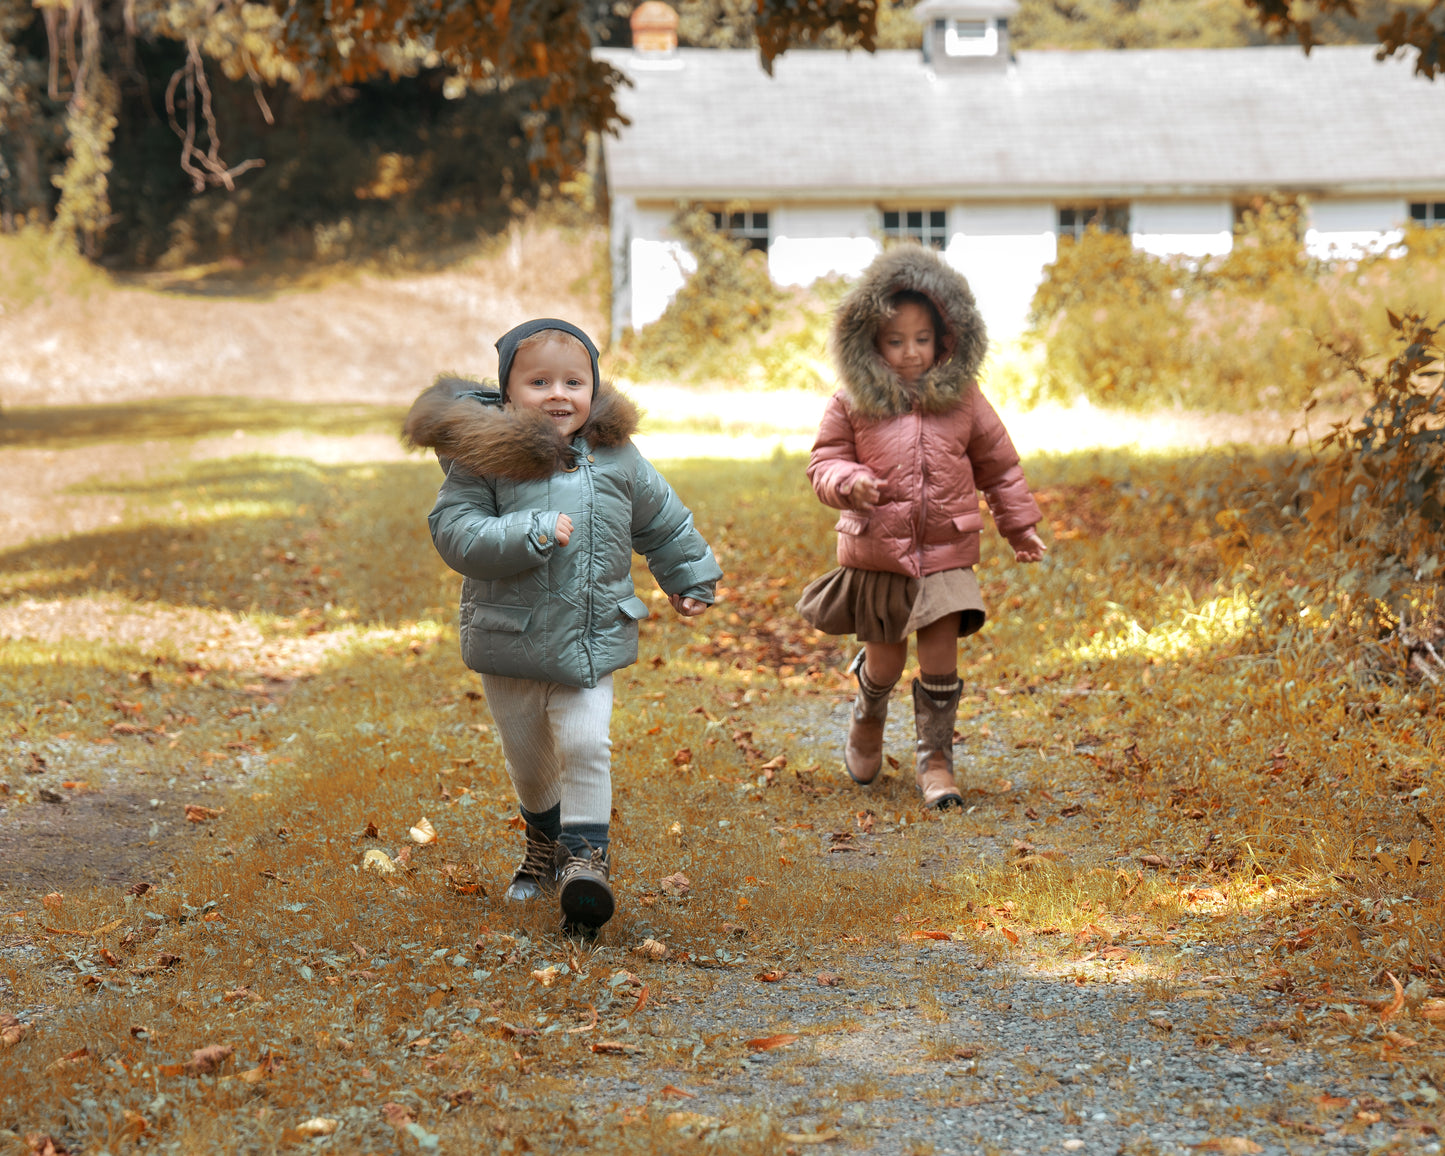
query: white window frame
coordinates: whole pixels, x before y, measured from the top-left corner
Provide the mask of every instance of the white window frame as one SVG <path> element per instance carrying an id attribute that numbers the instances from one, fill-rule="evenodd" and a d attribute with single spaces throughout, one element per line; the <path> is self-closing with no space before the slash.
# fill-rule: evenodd
<path id="1" fill-rule="evenodd" d="M 745 241 L 749 248 L 767 253 L 771 242 L 771 218 L 768 210 L 712 208 L 707 210 L 717 231 L 732 238 Z"/>
<path id="2" fill-rule="evenodd" d="M 1408 206 L 1409 214 L 1409 222 L 1412 226 L 1424 228 L 1445 228 L 1445 200 L 1437 201 L 1418 201 L 1410 202 Z"/>
<path id="3" fill-rule="evenodd" d="M 1058 237 L 1068 237 L 1078 241 L 1090 226 L 1097 226 L 1100 231 L 1130 236 L 1130 208 L 1128 202 L 1093 202 L 1083 203 L 1057 204 L 1055 208 L 1055 232 Z"/>
<path id="4" fill-rule="evenodd" d="M 947 208 L 931 208 L 913 209 L 880 209 L 881 231 L 886 240 L 912 239 L 929 248 L 939 251 L 946 249 L 949 238 Z M 916 217 L 916 221 L 909 219 Z"/>

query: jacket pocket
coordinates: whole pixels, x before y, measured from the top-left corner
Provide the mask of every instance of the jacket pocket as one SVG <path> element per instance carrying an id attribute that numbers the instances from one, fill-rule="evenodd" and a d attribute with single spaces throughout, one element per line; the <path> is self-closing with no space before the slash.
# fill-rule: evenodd
<path id="1" fill-rule="evenodd" d="M 870 522 L 870 515 L 859 511 L 846 510 L 841 513 L 836 525 L 837 532 L 854 535 L 863 533 L 867 528 Z"/>
<path id="2" fill-rule="evenodd" d="M 633 620 L 641 620 L 650 617 L 650 611 L 646 603 L 635 595 L 622 601 L 619 605 L 619 610 L 622 615 Z"/>
<path id="3" fill-rule="evenodd" d="M 470 628 L 510 633 L 522 633 L 527 629 L 533 612 L 531 607 L 481 603 L 474 603 L 471 610 Z"/>
<path id="4" fill-rule="evenodd" d="M 983 527 L 983 519 L 981 513 L 974 511 L 955 516 L 951 520 L 954 529 L 960 533 L 967 532 L 981 531 Z"/>

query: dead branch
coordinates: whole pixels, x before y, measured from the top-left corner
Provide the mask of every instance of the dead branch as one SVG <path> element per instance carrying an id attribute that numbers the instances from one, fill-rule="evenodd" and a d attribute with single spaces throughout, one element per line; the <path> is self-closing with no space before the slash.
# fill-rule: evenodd
<path id="1" fill-rule="evenodd" d="M 219 154 L 219 133 L 212 105 L 211 93 L 197 38 L 187 38 L 187 53 L 185 63 L 172 75 L 166 91 L 165 104 L 170 126 L 182 142 L 181 169 L 191 177 L 194 191 L 200 194 L 210 185 L 220 185 L 230 190 L 235 189 L 234 178 L 251 169 L 265 166 L 265 159 L 255 158 L 246 160 L 235 166 L 227 166 Z M 197 125 L 197 88 L 200 92 L 201 116 L 205 123 L 208 146 L 203 153 L 196 143 Z M 185 86 L 185 124 L 181 125 L 176 112 L 176 89 L 183 81 Z"/>

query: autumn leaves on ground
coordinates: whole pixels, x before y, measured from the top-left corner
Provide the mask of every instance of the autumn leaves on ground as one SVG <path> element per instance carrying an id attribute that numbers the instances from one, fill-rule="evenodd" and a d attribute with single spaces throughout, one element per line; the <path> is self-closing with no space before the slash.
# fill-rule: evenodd
<path id="1" fill-rule="evenodd" d="M 653 605 L 638 664 L 619 677 L 614 736 L 618 914 L 594 946 L 559 939 L 555 912 L 499 902 L 522 841 L 486 704 L 456 654 L 455 579 L 433 554 L 423 518 L 439 479 L 434 461 L 370 452 L 399 414 L 276 403 L 242 457 L 214 450 L 237 416 L 179 403 L 115 408 L 103 429 L 40 410 L 8 413 L 0 459 L 13 492 L 49 492 L 67 533 L 38 522 L 0 554 L 0 725 L 7 861 L 36 859 L 13 835 L 34 815 L 125 794 L 136 836 L 128 853 L 53 868 L 65 887 L 0 890 L 0 1133 L 20 1151 L 121 1151 L 141 1141 L 179 1151 L 260 1151 L 327 1134 L 345 1151 L 596 1146 L 615 1151 L 691 1151 L 702 1127 L 688 1104 L 755 1050 L 795 1048 L 793 1095 L 828 1084 L 806 1037 L 849 1030 L 848 1018 L 777 1023 L 765 1035 L 695 1030 L 689 1014 L 724 996 L 766 1006 L 782 975 L 846 988 L 861 961 L 937 945 L 1010 975 L 1047 973 L 1073 984 L 1197 985 L 1185 965 L 1145 961 L 1129 943 L 1202 942 L 1240 985 L 1288 994 L 1298 1014 L 1275 1025 L 1281 1049 L 1333 1036 L 1335 1054 L 1389 1059 L 1437 1080 L 1437 1020 L 1445 1023 L 1438 670 L 1432 578 L 1436 543 L 1411 531 L 1414 610 L 1383 618 L 1370 559 L 1281 513 L 1304 483 L 1286 452 L 1034 454 L 1025 464 L 1045 510 L 1051 553 L 1040 567 L 1014 566 L 995 542 L 979 572 L 993 619 L 960 653 L 966 697 L 959 724 L 967 813 L 922 814 L 903 765 L 867 794 L 845 784 L 837 763 L 846 650 L 803 626 L 791 609 L 802 583 L 831 562 L 833 518 L 812 499 L 799 457 L 661 462 L 728 572 L 717 608 L 695 622 L 676 619 L 641 567 L 636 584 Z M 723 1120 L 731 1151 L 770 1151 L 849 1137 L 845 1123 L 756 1103 Z M 642 1080 L 644 1091 L 575 1103 L 579 1073 Z M 889 741 L 907 757 L 901 697 Z M 1434 1127 L 1427 1096 L 1406 1124 Z"/>

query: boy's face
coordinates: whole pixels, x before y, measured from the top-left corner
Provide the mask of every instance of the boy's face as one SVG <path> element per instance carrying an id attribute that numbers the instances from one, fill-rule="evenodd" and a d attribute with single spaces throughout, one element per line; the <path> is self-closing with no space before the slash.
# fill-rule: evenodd
<path id="1" fill-rule="evenodd" d="M 880 328 L 877 339 L 877 346 L 885 362 L 896 372 L 905 384 L 912 384 L 934 364 L 936 339 L 930 313 L 918 303 L 906 302 L 899 305 L 892 316 Z"/>
<path id="2" fill-rule="evenodd" d="M 541 410 L 551 418 L 563 436 L 570 439 L 589 418 L 592 400 L 593 378 L 590 358 L 587 352 L 574 342 L 562 340 L 549 340 L 524 347 L 517 352 L 510 368 L 507 386 L 507 396 L 510 403 L 520 408 Z"/>

